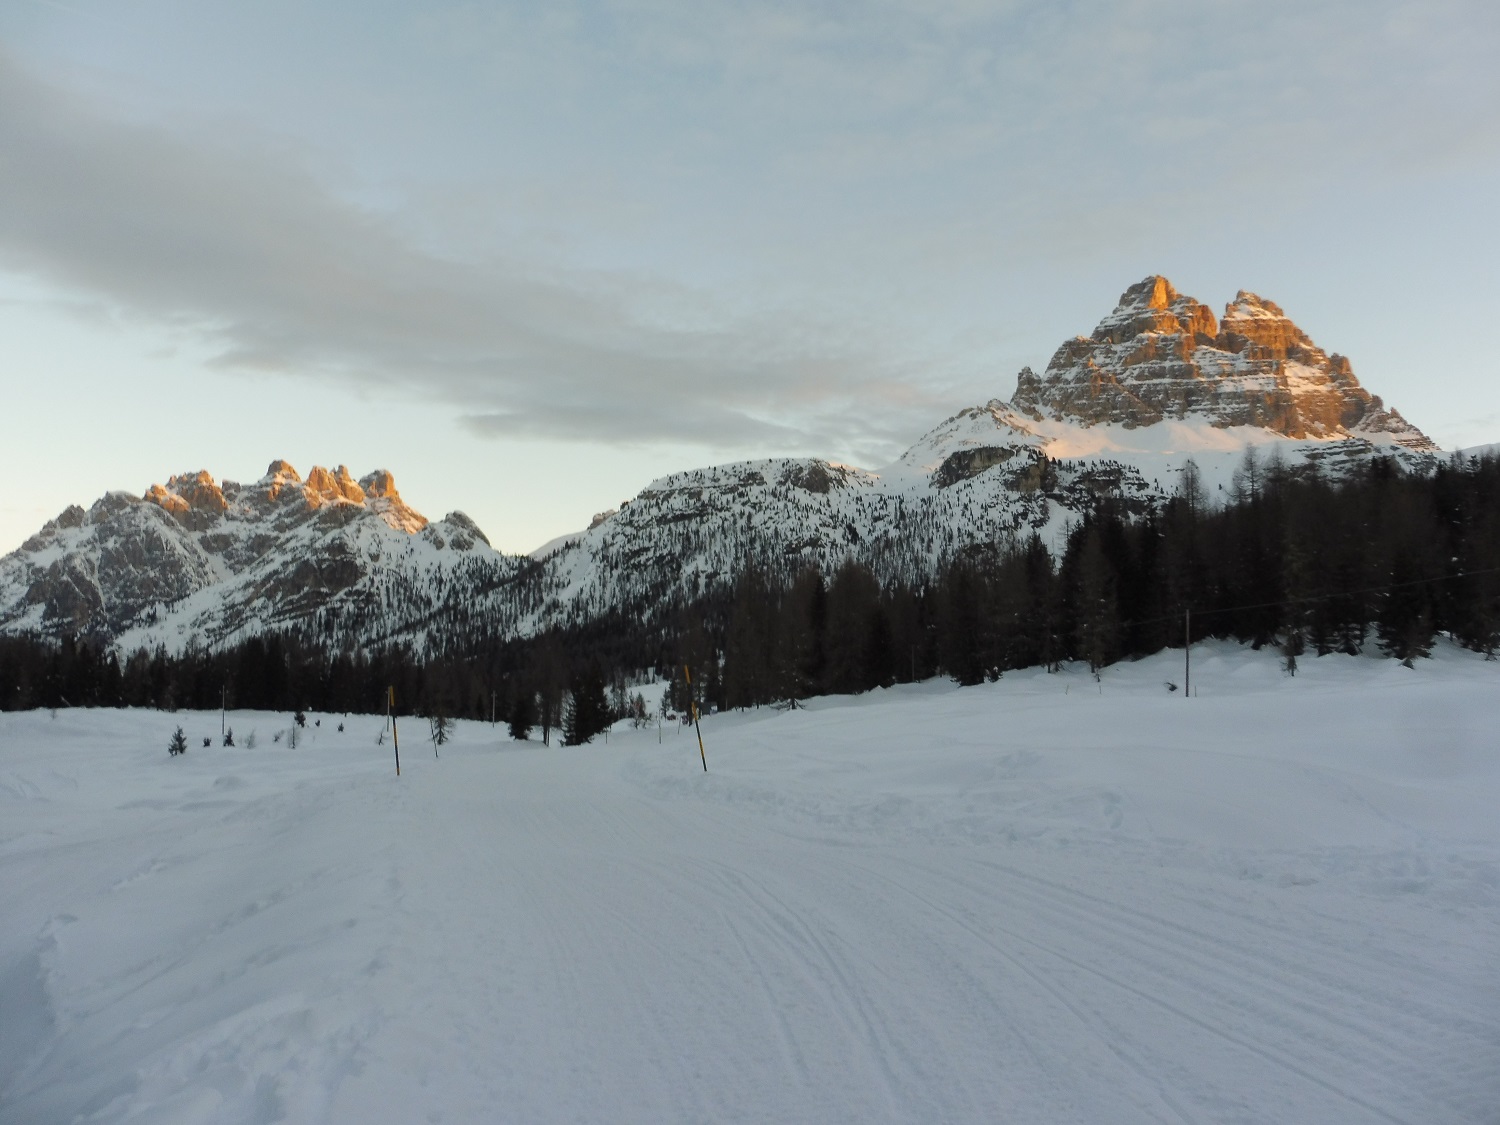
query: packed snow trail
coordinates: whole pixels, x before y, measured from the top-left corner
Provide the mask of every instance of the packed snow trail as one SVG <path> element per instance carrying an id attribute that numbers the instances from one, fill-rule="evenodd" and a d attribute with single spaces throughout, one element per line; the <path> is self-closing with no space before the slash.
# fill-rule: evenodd
<path id="1" fill-rule="evenodd" d="M 1171 656 L 1087 675 L 1026 673 L 962 692 L 939 684 L 704 721 L 712 773 L 702 773 L 692 732 L 613 731 L 610 746 L 543 749 L 467 723 L 437 762 L 409 724 L 399 781 L 374 718 L 308 732 L 297 751 L 270 740 L 276 716 L 233 716 L 241 748 L 200 748 L 219 716 L 108 712 L 0 715 L 0 1122 L 397 1122 L 580 1121 L 1494 1122 L 1500 1114 L 1500 758 L 1497 666 L 1448 649 L 1413 670 L 1374 660 L 1325 657 L 1288 680 L 1269 656 L 1226 647 L 1200 654 L 1197 700 L 1165 692 Z M 179 720 L 190 733 L 190 754 L 169 762 L 165 740 Z"/>

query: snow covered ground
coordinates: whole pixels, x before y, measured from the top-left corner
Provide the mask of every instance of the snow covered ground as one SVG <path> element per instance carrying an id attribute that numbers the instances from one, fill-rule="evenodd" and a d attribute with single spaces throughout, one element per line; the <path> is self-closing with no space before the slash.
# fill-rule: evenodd
<path id="1" fill-rule="evenodd" d="M 1205 645 L 1194 662 L 1195 699 L 1162 686 L 1180 679 L 1180 652 L 1107 670 L 1100 685 L 1082 671 L 1019 674 L 963 691 L 938 683 L 704 721 L 710 773 L 703 774 L 692 733 L 616 730 L 608 746 L 543 749 L 467 723 L 437 761 L 419 722 L 403 724 L 403 777 L 394 777 L 379 718 L 323 719 L 295 750 L 270 738 L 285 716 L 231 714 L 239 748 L 200 748 L 219 715 L 65 711 L 0 717 L 0 1122 L 843 1122 L 1497 1122 L 1500 1113 L 1500 665 L 1446 648 L 1413 670 L 1370 658 L 1308 658 L 1292 680 L 1269 654 Z M 166 741 L 179 721 L 191 739 L 187 756 L 169 760 Z"/>

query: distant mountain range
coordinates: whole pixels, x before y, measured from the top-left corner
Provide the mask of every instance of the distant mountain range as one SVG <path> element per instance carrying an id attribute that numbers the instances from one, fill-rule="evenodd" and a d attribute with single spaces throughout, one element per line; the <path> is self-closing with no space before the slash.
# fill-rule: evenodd
<path id="1" fill-rule="evenodd" d="M 124 647 L 214 647 L 272 629 L 296 628 L 336 644 L 366 646 L 397 640 L 430 650 L 459 628 L 506 636 L 616 612 L 651 617 L 729 583 L 750 563 L 779 575 L 856 558 L 885 579 L 921 580 L 965 548 L 1035 531 L 1050 542 L 1103 496 L 1143 514 L 1170 497 L 1190 459 L 1210 493 L 1229 486 L 1248 449 L 1293 471 L 1338 474 L 1373 456 L 1393 457 L 1415 472 L 1433 468 L 1442 454 L 1431 440 L 1359 384 L 1346 357 L 1321 351 L 1274 303 L 1242 290 L 1217 320 L 1209 308 L 1154 275 L 1129 288 L 1091 334 L 1064 342 L 1042 373 L 1021 370 L 1013 398 L 965 409 L 930 430 L 892 465 L 871 471 L 813 458 L 775 458 L 696 469 L 663 477 L 589 527 L 528 556 L 504 556 L 462 512 L 431 522 L 402 502 L 388 471 L 354 479 L 347 469 L 314 468 L 305 480 L 282 460 L 252 485 L 215 481 L 207 471 L 171 477 L 140 496 L 112 491 L 88 508 L 70 507 L 0 562 L 0 632 L 90 636 Z"/>

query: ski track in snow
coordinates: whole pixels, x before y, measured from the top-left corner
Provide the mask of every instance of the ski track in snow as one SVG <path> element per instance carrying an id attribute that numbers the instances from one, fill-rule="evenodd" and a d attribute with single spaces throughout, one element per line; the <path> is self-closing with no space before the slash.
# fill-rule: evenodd
<path id="1" fill-rule="evenodd" d="M 1086 675 L 1027 672 L 962 692 L 938 683 L 704 721 L 711 772 L 702 773 L 692 733 L 615 730 L 609 746 L 543 749 L 466 722 L 437 761 L 416 720 L 403 724 L 403 777 L 395 779 L 378 717 L 308 731 L 295 752 L 269 736 L 285 717 L 233 715 L 240 748 L 200 748 L 219 716 L 98 711 L 0 715 L 0 1100 L 0 1122 L 418 1122 L 523 1121 L 1497 1122 L 1500 1118 L 1500 743 L 1493 724 L 1500 666 L 1446 648 L 1414 670 L 1360 657 L 1310 660 L 1289 680 L 1268 654 L 1210 645 L 1194 660 L 1200 698 L 1166 694 L 1179 653 Z M 193 749 L 169 761 L 164 743 L 180 721 Z"/>

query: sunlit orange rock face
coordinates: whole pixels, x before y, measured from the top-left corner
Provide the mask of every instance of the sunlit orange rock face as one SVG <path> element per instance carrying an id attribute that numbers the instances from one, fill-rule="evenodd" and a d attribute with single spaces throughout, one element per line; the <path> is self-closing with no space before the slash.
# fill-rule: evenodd
<path id="1" fill-rule="evenodd" d="M 1124 291 L 1117 306 L 1089 336 L 1066 341 L 1039 376 L 1028 367 L 1021 372 L 1012 406 L 1035 418 L 1051 417 L 1092 424 L 1113 423 L 1133 428 L 1172 419 L 1199 418 L 1216 427 L 1257 426 L 1295 439 L 1344 437 L 1384 432 L 1411 449 L 1436 450 L 1432 441 L 1360 385 L 1346 357 L 1325 353 L 1274 303 L 1242 289 L 1226 307 L 1221 320 L 1196 299 L 1178 293 L 1166 278 L 1153 275 Z"/>
<path id="2" fill-rule="evenodd" d="M 383 498 L 397 495 L 392 475 L 386 470 L 378 470 L 361 479 L 360 484 L 365 494 L 371 498 Z"/>
<path id="3" fill-rule="evenodd" d="M 164 509 L 195 530 L 206 526 L 227 509 L 228 504 L 222 491 L 207 470 L 195 473 L 177 475 L 169 478 L 166 485 L 153 484 L 144 495 L 144 499 Z"/>
<path id="4" fill-rule="evenodd" d="M 318 512 L 323 519 L 351 519 L 360 509 L 372 512 L 393 528 L 414 533 L 425 527 L 429 520 L 406 505 L 395 488 L 393 477 L 387 470 L 377 470 L 358 482 L 343 464 L 335 472 L 321 466 L 312 467 L 305 482 L 296 469 L 283 459 L 271 462 L 261 480 L 248 488 L 226 480 L 221 488 L 206 470 L 171 477 L 165 485 L 153 484 L 142 498 L 169 513 L 191 530 L 211 532 L 219 519 L 258 519 L 275 512 L 279 520 L 295 521 Z M 214 540 L 211 535 L 205 543 L 212 551 Z"/>
<path id="5" fill-rule="evenodd" d="M 354 479 L 346 466 L 340 465 L 334 473 L 321 466 L 314 466 L 303 485 L 303 494 L 310 509 L 346 502 L 357 505 L 365 504 L 366 493 Z M 375 476 L 382 476 L 388 481 L 391 474 L 381 469 Z"/>
<path id="6" fill-rule="evenodd" d="M 335 475 L 335 482 L 343 498 L 353 503 L 362 504 L 365 499 L 365 494 L 356 482 L 345 465 L 340 465 Z"/>
<path id="7" fill-rule="evenodd" d="M 276 460 L 270 464 L 261 482 L 265 487 L 265 498 L 274 501 L 292 485 L 301 485 L 301 477 L 289 463 L 283 460 Z"/>

